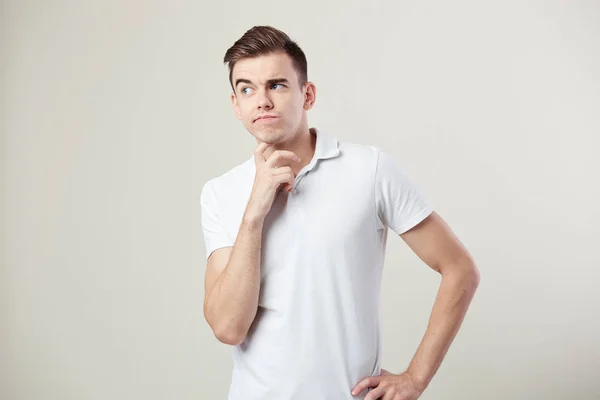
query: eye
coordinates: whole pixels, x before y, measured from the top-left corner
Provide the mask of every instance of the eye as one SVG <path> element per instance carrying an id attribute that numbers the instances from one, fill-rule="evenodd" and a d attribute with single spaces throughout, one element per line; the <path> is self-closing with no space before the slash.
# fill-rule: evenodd
<path id="1" fill-rule="evenodd" d="M 279 83 L 275 83 L 271 85 L 272 89 L 274 86 L 282 86 L 283 88 L 284 85 Z"/>
<path id="2" fill-rule="evenodd" d="M 241 90 L 242 94 L 247 94 L 249 93 L 245 90 L 251 90 L 251 88 L 247 87 L 243 87 Z"/>

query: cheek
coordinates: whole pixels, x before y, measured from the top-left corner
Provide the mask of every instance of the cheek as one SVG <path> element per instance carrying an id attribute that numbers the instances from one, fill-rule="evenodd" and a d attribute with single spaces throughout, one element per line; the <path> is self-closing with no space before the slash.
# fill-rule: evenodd
<path id="1" fill-rule="evenodd" d="M 288 101 L 286 101 L 286 105 L 287 113 L 291 115 L 301 114 L 303 107 L 303 98 L 298 98 L 297 96 L 293 96 L 295 97 L 288 99 Z"/>
<path id="2" fill-rule="evenodd" d="M 246 121 L 251 119 L 252 117 L 252 113 L 250 109 L 247 104 L 243 103 L 238 103 L 239 113 L 242 118 L 242 120 Z"/>
<path id="3" fill-rule="evenodd" d="M 303 111 L 303 103 L 302 99 L 298 100 L 296 99 L 290 106 L 289 111 L 290 115 L 297 121 L 297 120 L 301 119 Z"/>

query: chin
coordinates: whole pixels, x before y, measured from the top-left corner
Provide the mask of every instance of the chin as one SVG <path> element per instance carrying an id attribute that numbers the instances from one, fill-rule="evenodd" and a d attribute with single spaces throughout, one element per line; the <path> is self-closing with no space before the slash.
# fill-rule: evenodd
<path id="1" fill-rule="evenodd" d="M 271 128 L 268 128 L 255 132 L 254 136 L 264 142 L 271 143 L 275 143 L 285 138 L 285 132 L 281 129 Z"/>

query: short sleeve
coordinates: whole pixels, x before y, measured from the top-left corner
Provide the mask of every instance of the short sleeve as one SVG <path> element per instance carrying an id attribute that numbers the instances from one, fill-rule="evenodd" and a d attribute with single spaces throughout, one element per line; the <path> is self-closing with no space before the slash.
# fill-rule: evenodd
<path id="1" fill-rule="evenodd" d="M 203 187 L 201 193 L 201 221 L 206 253 L 206 259 L 208 259 L 212 252 L 219 248 L 233 246 L 234 242 L 224 228 L 218 213 L 217 204 L 214 193 L 209 180 Z"/>
<path id="2" fill-rule="evenodd" d="M 375 176 L 375 197 L 378 221 L 378 228 L 388 227 L 398 234 L 402 234 L 415 226 L 427 217 L 434 209 L 433 205 L 416 184 L 395 160 L 384 151 L 378 149 L 377 162 Z"/>

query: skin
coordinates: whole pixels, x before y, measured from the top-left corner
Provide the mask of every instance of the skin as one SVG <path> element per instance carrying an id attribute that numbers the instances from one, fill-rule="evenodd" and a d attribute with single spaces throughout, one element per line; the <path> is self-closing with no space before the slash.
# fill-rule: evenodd
<path id="1" fill-rule="evenodd" d="M 400 236 L 424 263 L 442 276 L 441 283 L 434 303 L 425 334 L 407 370 L 397 374 L 382 369 L 382 375 L 364 378 L 351 390 L 354 396 L 369 388 L 373 389 L 366 395 L 365 400 L 414 400 L 418 399 L 429 384 L 441 363 L 460 327 L 480 281 L 479 271 L 471 255 L 441 216 L 434 211 L 420 223 Z"/>
<path id="2" fill-rule="evenodd" d="M 271 207 L 276 193 L 284 187 L 289 191 L 294 184 L 295 176 L 313 157 L 316 143 L 315 136 L 311 135 L 306 120 L 306 112 L 314 103 L 316 92 L 314 85 L 309 82 L 300 85 L 290 58 L 284 52 L 237 61 L 231 73 L 235 89 L 231 96 L 232 104 L 236 116 L 256 139 L 258 144 L 254 153 L 256 172 L 252 191 L 243 216 L 234 246 L 224 247 L 216 250 L 208 257 L 205 278 L 204 316 L 217 339 L 226 344 L 235 345 L 243 342 L 256 315 L 260 290 L 260 263 L 262 247 L 262 231 L 265 217 Z M 267 114 L 278 117 L 267 123 L 255 121 L 259 117 Z"/>
<path id="3" fill-rule="evenodd" d="M 349 390 L 355 397 L 370 389 L 364 400 L 417 400 L 429 384 L 441 363 L 460 327 L 480 281 L 479 271 L 471 255 L 441 216 L 435 211 L 420 223 L 400 236 L 411 249 L 424 263 L 442 276 L 441 282 L 425 334 L 408 368 L 403 372 L 396 374 L 383 369 L 381 375 L 365 377 Z M 275 150 L 284 150 L 292 152 L 300 157 L 300 162 L 290 161 L 289 157 L 283 165 L 291 167 L 295 175 L 313 158 L 316 138 L 310 134 L 306 114 L 313 106 L 316 99 L 316 86 L 310 82 L 300 85 L 291 59 L 284 53 L 275 53 L 238 61 L 231 72 L 234 91 L 231 95 L 232 106 L 236 116 L 256 139 L 260 152 L 266 161 Z M 218 278 L 232 253 L 232 247 L 216 250 L 211 257 L 207 271 L 207 289 L 213 286 L 213 282 Z M 256 121 L 257 117 L 268 114 L 278 116 L 275 120 L 265 123 Z M 232 343 L 239 343 L 243 338 L 237 338 Z"/>
<path id="4" fill-rule="evenodd" d="M 239 60 L 232 70 L 232 84 L 235 90 L 231 95 L 231 101 L 236 118 L 241 121 L 250 134 L 254 136 L 258 144 L 265 142 L 272 145 L 264 152 L 265 160 L 276 150 L 290 150 L 300 157 L 301 161 L 290 165 L 295 175 L 310 162 L 314 154 L 316 142 L 315 136 L 310 134 L 307 119 L 307 111 L 313 107 L 316 99 L 316 88 L 313 82 L 306 82 L 301 86 L 298 80 L 298 75 L 292 64 L 292 59 L 286 54 L 282 52 Z M 267 123 L 255 119 L 261 115 L 274 115 L 278 118 Z"/>

